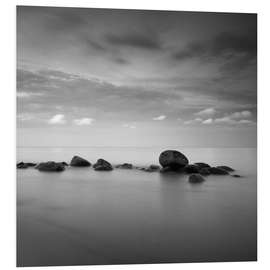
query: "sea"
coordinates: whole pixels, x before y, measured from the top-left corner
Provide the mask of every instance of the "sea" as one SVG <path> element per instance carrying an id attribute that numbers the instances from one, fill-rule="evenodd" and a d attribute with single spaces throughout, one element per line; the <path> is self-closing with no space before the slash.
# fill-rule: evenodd
<path id="1" fill-rule="evenodd" d="M 247 261 L 257 260 L 257 148 L 190 148 L 178 147 L 174 149 L 185 154 L 191 162 L 206 162 L 213 166 L 226 165 L 236 169 L 235 173 L 243 177 L 237 178 L 230 176 L 207 176 L 205 182 L 198 184 L 188 183 L 188 176 L 177 173 L 148 172 L 137 170 L 118 169 L 108 172 L 94 171 L 92 167 L 80 168 L 68 167 L 64 172 L 40 172 L 34 168 L 17 169 L 17 266 L 56 266 L 79 265 L 128 264 Z M 122 163 L 131 163 L 136 166 L 145 166 L 158 163 L 159 154 L 166 149 L 158 147 L 141 148 L 134 147 L 17 147 L 17 161 L 32 162 L 51 161 L 64 161 L 69 162 L 74 155 L 79 155 L 93 163 L 99 158 L 104 158 L 114 165 Z"/>

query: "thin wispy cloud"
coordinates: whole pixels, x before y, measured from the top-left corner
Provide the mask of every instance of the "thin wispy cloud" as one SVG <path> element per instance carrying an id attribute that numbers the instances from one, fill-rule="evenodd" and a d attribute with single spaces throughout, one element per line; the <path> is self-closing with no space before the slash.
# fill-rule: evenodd
<path id="1" fill-rule="evenodd" d="M 159 115 L 161 116 L 154 117 L 153 120 L 156 121 L 162 121 L 166 119 L 166 116 L 164 115 Z"/>
<path id="2" fill-rule="evenodd" d="M 75 119 L 73 120 L 74 124 L 78 125 L 79 126 L 83 126 L 92 125 L 95 120 L 92 118 L 82 118 L 78 119 Z"/>
<path id="3" fill-rule="evenodd" d="M 205 109 L 195 113 L 195 115 L 202 116 L 210 116 L 215 114 L 216 113 L 216 109 L 214 108 L 209 108 Z"/>

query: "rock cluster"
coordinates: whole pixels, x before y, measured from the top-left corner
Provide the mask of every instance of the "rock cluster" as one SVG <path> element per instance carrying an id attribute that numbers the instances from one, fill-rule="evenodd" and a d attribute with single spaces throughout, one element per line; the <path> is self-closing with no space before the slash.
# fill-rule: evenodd
<path id="1" fill-rule="evenodd" d="M 197 162 L 193 164 L 189 164 L 189 160 L 185 155 L 178 151 L 174 150 L 167 150 L 160 153 L 159 160 L 161 167 L 153 164 L 147 167 L 136 167 L 129 163 L 125 163 L 114 166 L 118 169 L 136 169 L 147 172 L 174 173 L 182 173 L 189 174 L 189 183 L 201 183 L 205 180 L 203 176 L 214 175 L 228 175 L 235 170 L 228 166 L 222 165 L 213 167 L 206 163 L 202 162 Z M 40 171 L 51 172 L 59 172 L 64 171 L 67 166 L 69 166 L 66 162 L 59 162 L 50 161 L 46 162 L 42 162 L 38 164 L 29 162 L 20 162 L 16 165 L 18 169 L 25 169 L 29 167 L 34 167 Z M 99 171 L 112 171 L 113 167 L 111 163 L 103 159 L 98 159 L 96 163 L 93 166 L 94 170 Z M 69 165 L 73 167 L 90 167 L 91 163 L 87 160 L 79 156 L 74 156 L 71 161 Z M 236 174 L 231 174 L 232 177 L 241 177 L 240 175 Z"/>

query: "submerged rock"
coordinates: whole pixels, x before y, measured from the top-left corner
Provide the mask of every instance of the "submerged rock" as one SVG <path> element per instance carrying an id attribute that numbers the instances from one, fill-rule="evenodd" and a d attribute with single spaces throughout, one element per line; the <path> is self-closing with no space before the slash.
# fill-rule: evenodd
<path id="1" fill-rule="evenodd" d="M 28 168 L 28 164 L 23 162 L 20 162 L 16 164 L 16 167 L 19 169 L 24 169 Z"/>
<path id="2" fill-rule="evenodd" d="M 113 170 L 113 168 L 111 164 L 107 161 L 103 159 L 98 159 L 96 163 L 93 166 L 96 171 L 109 171 Z"/>
<path id="3" fill-rule="evenodd" d="M 122 164 L 114 166 L 117 168 L 124 169 L 133 169 L 133 165 L 129 163 L 124 163 Z"/>
<path id="4" fill-rule="evenodd" d="M 191 164 L 190 165 L 186 165 L 184 168 L 184 172 L 189 173 L 199 173 L 199 167 L 195 165 Z"/>
<path id="5" fill-rule="evenodd" d="M 211 166 L 209 164 L 201 162 L 198 162 L 194 163 L 199 169 L 206 168 L 210 168 Z"/>
<path id="6" fill-rule="evenodd" d="M 226 166 L 218 166 L 215 168 L 219 168 L 224 170 L 228 172 L 232 172 L 235 170 L 230 167 Z"/>
<path id="7" fill-rule="evenodd" d="M 70 166 L 79 167 L 86 167 L 91 166 L 91 163 L 85 159 L 78 156 L 74 156 L 71 161 L 70 164 Z"/>
<path id="8" fill-rule="evenodd" d="M 172 172 L 172 169 L 169 167 L 164 167 L 160 169 L 160 173 Z"/>
<path id="9" fill-rule="evenodd" d="M 65 166 L 60 162 L 49 161 L 47 162 L 43 162 L 38 164 L 35 168 L 39 170 L 39 171 L 50 172 L 60 172 L 65 170 Z"/>
<path id="10" fill-rule="evenodd" d="M 200 174 L 206 176 L 211 174 L 208 167 L 206 167 L 199 170 L 199 172 Z"/>
<path id="11" fill-rule="evenodd" d="M 168 167 L 172 170 L 175 171 L 185 167 L 189 162 L 186 156 L 179 152 L 180 151 L 172 150 L 167 150 L 163 152 L 162 152 L 159 157 L 159 162 L 163 168 Z"/>
<path id="12" fill-rule="evenodd" d="M 212 168 L 208 168 L 209 172 L 214 175 L 226 175 L 230 174 L 225 170 L 217 167 L 210 167 Z"/>
<path id="13" fill-rule="evenodd" d="M 206 180 L 199 174 L 197 173 L 195 174 L 191 174 L 189 177 L 189 182 L 192 183 L 200 183 Z"/>
<path id="14" fill-rule="evenodd" d="M 157 165 L 150 165 L 149 167 L 145 168 L 143 168 L 144 171 L 149 172 L 155 172 L 160 170 L 160 167 Z"/>
<path id="15" fill-rule="evenodd" d="M 243 177 L 237 174 L 234 174 L 230 176 L 237 178 Z"/>

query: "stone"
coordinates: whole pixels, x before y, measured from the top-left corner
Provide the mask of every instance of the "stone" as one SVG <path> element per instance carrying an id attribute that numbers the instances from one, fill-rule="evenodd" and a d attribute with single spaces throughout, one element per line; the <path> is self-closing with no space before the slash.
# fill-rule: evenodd
<path id="1" fill-rule="evenodd" d="M 148 167 L 152 170 L 156 170 L 156 171 L 160 169 L 160 166 L 152 164 Z"/>
<path id="2" fill-rule="evenodd" d="M 68 163 L 64 162 L 60 162 L 65 166 L 69 166 Z"/>
<path id="3" fill-rule="evenodd" d="M 111 164 L 107 161 L 103 159 L 98 159 L 96 163 L 93 166 L 96 171 L 109 171 L 113 170 L 113 168 Z"/>
<path id="4" fill-rule="evenodd" d="M 237 174 L 234 174 L 230 176 L 237 178 L 243 177 Z"/>
<path id="5" fill-rule="evenodd" d="M 160 169 L 160 173 L 172 172 L 172 169 L 169 167 L 164 167 Z"/>
<path id="6" fill-rule="evenodd" d="M 47 162 L 43 162 L 38 164 L 35 168 L 39 170 L 39 171 L 50 172 L 60 172 L 65 170 L 65 166 L 60 162 L 49 161 Z"/>
<path id="7" fill-rule="evenodd" d="M 34 167 L 38 164 L 36 163 L 28 162 L 26 163 L 28 167 Z"/>
<path id="8" fill-rule="evenodd" d="M 28 167 L 27 163 L 21 162 L 20 162 L 16 164 L 17 169 L 24 169 L 28 168 Z"/>
<path id="9" fill-rule="evenodd" d="M 230 167 L 226 166 L 218 166 L 216 167 L 224 170 L 228 172 L 232 172 L 235 170 Z"/>
<path id="10" fill-rule="evenodd" d="M 172 170 L 175 171 L 185 167 L 189 162 L 186 156 L 178 151 L 174 150 L 166 150 L 161 153 L 159 157 L 159 162 L 163 168 L 168 167 Z"/>
<path id="11" fill-rule="evenodd" d="M 210 168 L 211 166 L 209 164 L 201 162 L 195 162 L 197 163 L 193 163 L 198 167 L 200 168 L 198 169 L 206 168 Z"/>
<path id="12" fill-rule="evenodd" d="M 79 167 L 87 167 L 91 166 L 91 163 L 85 159 L 81 157 L 77 156 L 74 156 L 71 161 L 70 164 L 70 166 Z"/>
<path id="13" fill-rule="evenodd" d="M 212 168 L 208 168 L 209 172 L 214 175 L 226 175 L 230 174 L 225 170 L 220 168 L 214 167 L 210 167 Z"/>
<path id="14" fill-rule="evenodd" d="M 117 168 L 124 169 L 133 169 L 133 165 L 129 163 L 124 163 L 122 164 L 114 166 Z"/>
<path id="15" fill-rule="evenodd" d="M 184 168 L 184 172 L 189 173 L 199 173 L 199 167 L 195 165 L 191 164 L 190 165 L 186 165 Z"/>
<path id="16" fill-rule="evenodd" d="M 211 174 L 209 170 L 209 168 L 205 167 L 199 170 L 199 172 L 200 174 L 206 176 Z"/>
<path id="17" fill-rule="evenodd" d="M 189 177 L 189 182 L 192 183 L 200 183 L 206 180 L 199 174 L 197 173 L 195 174 L 191 174 Z"/>

